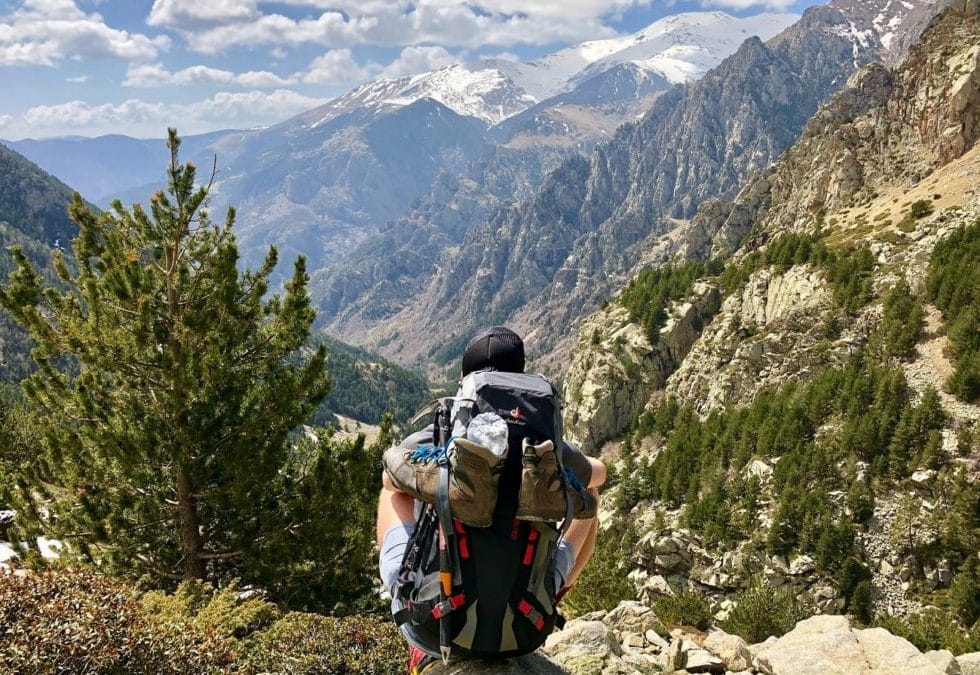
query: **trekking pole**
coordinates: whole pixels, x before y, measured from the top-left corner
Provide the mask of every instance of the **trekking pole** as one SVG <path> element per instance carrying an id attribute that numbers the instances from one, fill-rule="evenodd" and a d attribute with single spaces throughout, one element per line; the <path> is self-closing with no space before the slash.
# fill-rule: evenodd
<path id="1" fill-rule="evenodd" d="M 440 528 L 440 545 L 439 549 L 440 567 L 440 603 L 446 603 L 452 595 L 452 574 L 448 549 L 445 535 Z M 451 642 L 452 638 L 449 612 L 445 612 L 439 619 L 440 647 L 441 656 L 444 664 L 448 663 L 451 653 Z"/>

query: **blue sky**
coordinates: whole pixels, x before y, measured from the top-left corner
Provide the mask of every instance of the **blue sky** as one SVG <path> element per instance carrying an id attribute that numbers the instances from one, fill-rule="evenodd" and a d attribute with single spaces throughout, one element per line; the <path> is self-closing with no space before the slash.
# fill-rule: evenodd
<path id="1" fill-rule="evenodd" d="M 425 71 L 448 63 L 504 55 L 527 60 L 572 43 L 633 32 L 668 14 L 718 8 L 740 16 L 769 10 L 799 12 L 814 2 L 786 0 L 713 0 L 666 2 L 658 0 L 277 0 L 0 0 L 0 137 L 15 140 L 26 137 L 116 133 L 159 138 L 171 124 L 185 134 L 274 123 L 325 102 L 364 81 Z"/>

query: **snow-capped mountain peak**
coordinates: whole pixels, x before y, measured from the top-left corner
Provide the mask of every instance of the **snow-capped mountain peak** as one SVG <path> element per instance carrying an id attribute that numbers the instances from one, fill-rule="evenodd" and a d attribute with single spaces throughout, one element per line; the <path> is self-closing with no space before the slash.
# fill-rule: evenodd
<path id="1" fill-rule="evenodd" d="M 454 64 L 416 75 L 366 83 L 319 109 L 317 118 L 310 121 L 314 126 L 325 123 L 338 115 L 362 106 L 380 109 L 407 105 L 424 98 L 431 98 L 462 115 L 478 118 L 490 125 L 495 125 L 540 101 L 573 88 L 579 83 L 611 68 L 630 63 L 673 84 L 687 82 L 700 77 L 735 51 L 744 40 L 753 35 L 765 40 L 791 25 L 799 17 L 786 13 L 764 13 L 740 19 L 719 11 L 683 13 L 665 17 L 632 34 L 608 39 L 589 41 L 565 48 L 529 63 L 493 59 L 471 64 Z"/>

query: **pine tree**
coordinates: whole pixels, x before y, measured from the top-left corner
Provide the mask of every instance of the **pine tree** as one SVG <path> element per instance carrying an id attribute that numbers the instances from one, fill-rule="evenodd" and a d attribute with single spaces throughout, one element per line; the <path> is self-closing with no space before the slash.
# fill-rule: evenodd
<path id="1" fill-rule="evenodd" d="M 209 186 L 197 187 L 195 166 L 178 162 L 179 138 L 169 130 L 168 190 L 152 196 L 148 214 L 139 204 L 128 210 L 117 201 L 111 212 L 95 215 L 76 194 L 69 213 L 81 230 L 73 246 L 79 272 L 73 274 L 61 259 L 55 264 L 66 291 L 46 286 L 22 253 L 14 251 L 17 267 L 0 293 L 0 306 L 28 330 L 38 346 L 34 353 L 38 371 L 24 383 L 24 391 L 43 417 L 45 431 L 39 471 L 32 488 L 49 498 L 50 517 L 37 525 L 75 546 L 82 556 L 106 566 L 165 579 L 210 577 L 248 570 L 263 552 L 298 534 L 286 503 L 296 487 L 287 468 L 293 459 L 290 436 L 326 394 L 325 350 L 303 354 L 315 313 L 309 301 L 304 260 L 299 258 L 283 293 L 266 298 L 277 254 L 272 248 L 259 271 L 239 273 L 231 208 L 222 226 L 212 222 L 205 211 Z"/>
<path id="2" fill-rule="evenodd" d="M 905 494 L 900 499 L 897 512 L 892 527 L 891 536 L 892 544 L 911 556 L 915 565 L 917 574 L 921 575 L 920 562 L 918 558 L 918 550 L 916 538 L 916 533 L 920 524 L 921 512 L 921 501 L 911 494 Z"/>
<path id="3" fill-rule="evenodd" d="M 970 556 L 958 571 L 950 587 L 949 593 L 951 604 L 956 614 L 966 627 L 972 626 L 980 617 L 980 564 L 975 554 Z"/>

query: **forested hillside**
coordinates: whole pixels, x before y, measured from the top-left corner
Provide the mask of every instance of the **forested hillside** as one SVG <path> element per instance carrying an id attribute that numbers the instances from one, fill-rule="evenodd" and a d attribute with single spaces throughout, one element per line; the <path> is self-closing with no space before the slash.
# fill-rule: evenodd
<path id="1" fill-rule="evenodd" d="M 14 261 L 7 251 L 14 246 L 20 247 L 24 254 L 50 282 L 56 279 L 53 262 L 56 249 L 62 249 L 70 257 L 70 243 L 77 232 L 77 227 L 68 217 L 68 206 L 72 197 L 71 189 L 17 153 L 0 144 L 0 283 L 4 283 L 14 268 Z M 6 315 L 0 313 L 0 382 L 18 382 L 29 373 L 29 352 L 31 343 L 24 332 L 13 324 Z"/>
<path id="2" fill-rule="evenodd" d="M 329 412 L 372 424 L 378 424 L 386 413 L 391 413 L 394 423 L 404 425 L 431 397 L 426 380 L 419 374 L 392 363 L 381 357 L 331 338 L 327 338 L 323 341 L 327 348 L 330 391 L 313 418 L 313 424 L 328 425 L 333 421 L 324 413 Z"/>
<path id="3" fill-rule="evenodd" d="M 920 648 L 968 652 L 980 649 L 980 402 L 976 392 L 977 300 L 980 289 L 980 207 L 975 190 L 980 174 L 975 102 L 980 101 L 980 16 L 975 1 L 951 2 L 896 69 L 869 65 L 809 121 L 801 139 L 768 168 L 749 179 L 734 200 L 710 202 L 680 233 L 672 262 L 643 271 L 584 324 L 566 382 L 568 433 L 615 464 L 617 475 L 607 540 L 623 556 L 615 567 L 632 581 L 626 588 L 607 585 L 608 592 L 654 604 L 680 599 L 689 614 L 697 607 L 724 626 L 762 636 L 743 609 L 789 618 L 795 612 L 846 613 L 864 625 L 881 625 L 912 640 Z"/>

